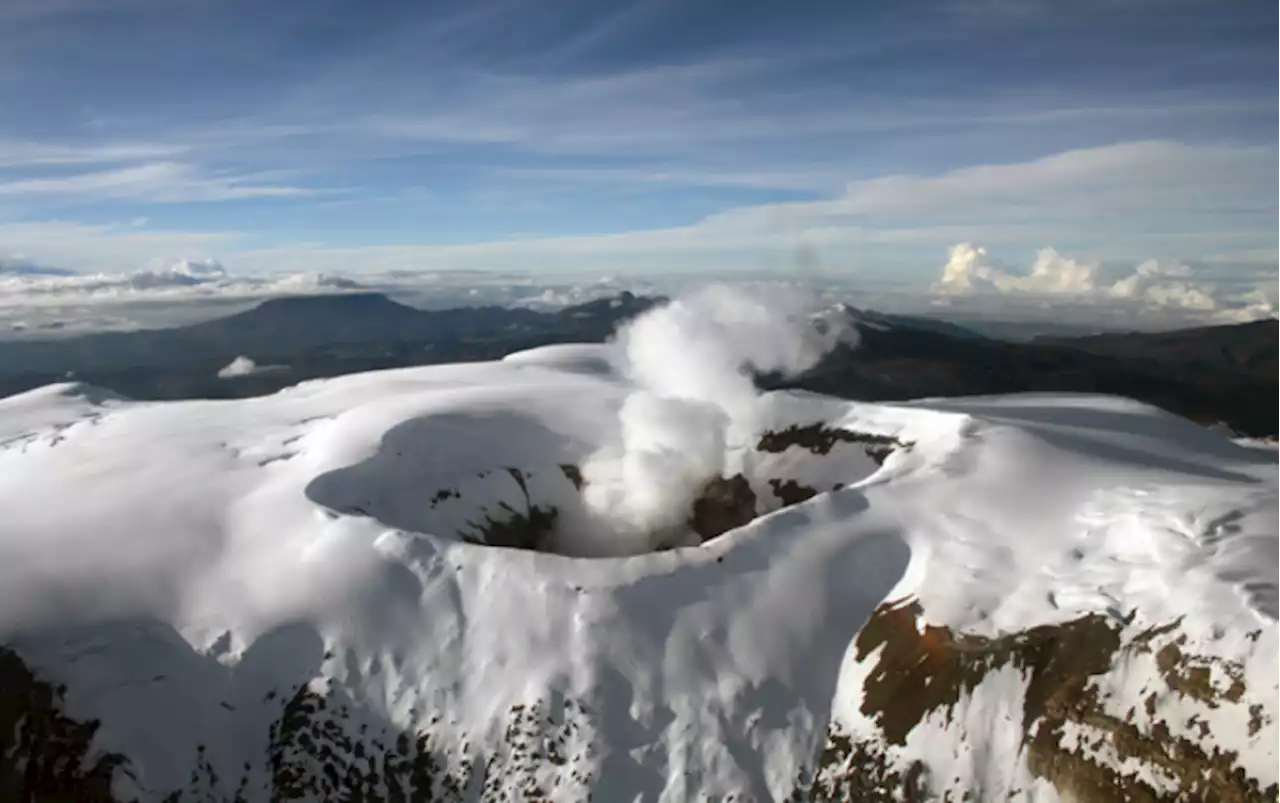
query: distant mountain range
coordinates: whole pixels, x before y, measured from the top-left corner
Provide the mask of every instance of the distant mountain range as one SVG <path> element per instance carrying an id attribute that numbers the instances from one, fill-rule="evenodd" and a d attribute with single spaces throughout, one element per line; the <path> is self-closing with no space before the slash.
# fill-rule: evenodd
<path id="1" fill-rule="evenodd" d="M 409 307 L 375 292 L 278 298 L 241 313 L 197 324 L 167 329 L 93 334 L 54 340 L 0 342 L 0 397 L 74 376 L 138 399 L 241 397 L 269 393 L 306 379 L 393 367 L 498 358 L 511 352 L 554 343 L 603 341 L 623 322 L 662 300 L 625 294 L 551 312 L 493 306 L 430 311 Z M 800 379 L 761 378 L 767 386 L 801 388 L 850 398 L 876 400 L 1031 391 L 1099 392 L 1133 397 L 1205 423 L 1221 422 L 1246 435 L 1276 434 L 1278 329 L 1274 320 L 1160 333 L 1117 333 L 1074 338 L 1046 337 L 1019 343 L 996 340 L 944 321 L 850 309 L 862 336 L 858 349 L 839 349 Z M 217 372 L 242 355 L 273 370 L 220 379 Z"/>
<path id="2" fill-rule="evenodd" d="M 393 367 L 498 358 L 515 350 L 562 342 L 600 342 L 611 334 L 619 322 L 652 306 L 656 300 L 627 294 L 549 313 L 495 306 L 424 310 L 404 305 L 376 292 L 276 298 L 247 311 L 196 324 L 162 329 L 90 334 L 58 339 L 0 342 L 0 397 L 75 376 L 134 398 L 240 397 L 266 393 L 308 379 Z M 231 381 L 217 377 L 218 372 L 241 355 L 275 369 L 268 374 L 248 374 Z"/>
<path id="3" fill-rule="evenodd" d="M 0 343 L 0 365 L 5 374 L 20 371 L 94 372 L 190 366 L 193 362 L 228 360 L 240 355 L 281 360 L 309 350 L 326 347 L 435 341 L 536 333 L 573 334 L 593 340 L 604 338 L 620 318 L 638 313 L 654 302 L 630 295 L 545 314 L 525 309 L 492 306 L 430 311 L 407 306 L 376 292 L 273 298 L 250 310 L 201 323 L 165 329 L 101 333 L 39 341 L 30 340 Z"/>
<path id="4" fill-rule="evenodd" d="M 1243 324 L 1207 327 L 1160 333 L 1119 333 L 1076 338 L 1041 339 L 1030 342 L 1011 342 L 956 334 L 913 326 L 908 320 L 895 326 L 861 326 L 862 339 L 857 349 L 840 348 L 809 373 L 795 381 L 767 380 L 771 386 L 800 388 L 848 398 L 883 400 L 1039 391 L 1101 393 L 1135 398 L 1208 425 L 1220 422 L 1245 435 L 1268 436 L 1277 432 L 1277 348 L 1280 332 L 1274 319 Z"/>

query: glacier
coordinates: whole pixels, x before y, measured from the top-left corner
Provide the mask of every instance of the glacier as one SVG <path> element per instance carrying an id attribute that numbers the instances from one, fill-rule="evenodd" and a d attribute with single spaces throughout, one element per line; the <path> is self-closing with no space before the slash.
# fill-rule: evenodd
<path id="1" fill-rule="evenodd" d="M 1139 789 L 1151 799 L 1277 799 L 1277 463 L 1274 449 L 1250 448 L 1152 407 L 1115 397 L 1039 394 L 871 404 L 782 391 L 737 398 L 728 424 L 700 418 L 671 437 L 693 437 L 723 425 L 708 447 L 717 479 L 736 478 L 747 516 L 711 538 L 689 529 L 689 492 L 661 520 L 609 513 L 618 496 L 590 491 L 617 478 L 593 463 L 625 444 L 626 408 L 647 385 L 629 366 L 625 343 L 538 348 L 497 362 L 402 369 L 311 381 L 265 397 L 226 401 L 135 402 L 83 384 L 65 383 L 0 400 L 0 683 L 0 789 L 118 801 L 221 800 L 1122 800 Z"/>

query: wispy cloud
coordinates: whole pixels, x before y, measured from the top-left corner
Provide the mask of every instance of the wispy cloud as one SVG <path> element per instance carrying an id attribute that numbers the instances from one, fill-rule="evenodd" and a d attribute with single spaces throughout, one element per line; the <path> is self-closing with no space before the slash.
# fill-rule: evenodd
<path id="1" fill-rule="evenodd" d="M 626 230 L 586 236 L 528 237 L 447 245 L 412 243 L 351 247 L 322 243 L 292 243 L 253 248 L 224 239 L 221 254 L 245 270 L 293 270 L 304 268 L 340 273 L 365 270 L 506 269 L 551 271 L 652 269 L 656 266 L 704 266 L 762 254 L 785 258 L 803 244 L 819 248 L 824 262 L 831 265 L 911 265 L 911 254 L 934 252 L 960 240 L 974 240 L 1020 250 L 1057 242 L 1102 257 L 1136 259 L 1264 249 L 1274 243 L 1274 152 L 1256 148 L 1198 147 L 1155 141 L 1070 151 L 1020 163 L 968 167 L 927 176 L 895 175 L 855 182 L 830 200 L 744 206 L 711 215 L 688 225 Z M 70 242 L 82 243 L 74 255 L 135 253 L 135 264 L 145 264 L 157 233 L 122 227 L 116 229 L 55 227 L 54 237 L 29 224 L 0 227 L 0 250 L 19 251 L 54 265 L 69 252 Z M 209 241 L 196 241 L 198 255 L 205 255 Z M 1234 219 L 1234 227 L 1223 228 L 1222 217 Z"/>
<path id="2" fill-rule="evenodd" d="M 1275 152 L 1265 148 L 1194 147 L 1171 142 L 1151 141 L 1069 151 L 1027 162 L 969 167 L 929 176 L 893 175 L 851 183 L 839 197 L 830 200 L 747 206 L 713 214 L 693 225 L 586 237 L 548 238 L 434 249 L 437 256 L 459 258 L 479 252 L 525 258 L 543 253 L 607 255 L 622 252 L 668 252 L 793 247 L 798 240 L 835 246 L 905 243 L 940 245 L 967 230 L 1010 245 L 1091 238 L 1094 249 L 1165 251 L 1208 246 L 1209 251 L 1242 240 L 1262 243 L 1273 239 Z M 1227 213 L 1240 219 L 1241 232 L 1224 231 L 1217 216 Z M 1174 218 L 1181 224 L 1174 230 L 1166 224 Z"/>
<path id="3" fill-rule="evenodd" d="M 102 11 L 104 48 L 88 48 L 85 64 L 68 65 L 12 34 L 16 82 L 0 81 L 0 107 L 39 93 L 60 99 L 48 121 L 33 103 L 27 141 L 16 126 L 0 144 L 0 193 L 12 208 L 30 197 L 47 209 L 60 197 L 173 203 L 291 198 L 304 210 L 316 185 L 359 186 L 356 196 L 395 197 L 409 189 L 444 184 L 465 217 L 468 198 L 513 185 L 518 193 L 539 182 L 555 193 L 565 184 L 626 185 L 659 198 L 684 199 L 689 188 L 723 190 L 725 208 L 759 197 L 791 198 L 802 192 L 830 206 L 841 184 L 888 172 L 906 194 L 920 188 L 941 206 L 951 188 L 937 179 L 959 165 L 1008 157 L 1023 160 L 1052 149 L 1189 132 L 1188 141 L 1241 141 L 1233 132 L 1266 116 L 1252 87 L 1222 79 L 1229 91 L 1208 91 L 1195 81 L 1146 80 L 1169 66 L 1138 67 L 1154 46 L 1147 39 L 1093 41 L 1104 53 L 1091 60 L 1054 58 L 1073 44 L 1038 29 L 1002 48 L 957 48 L 955 32 L 926 14 L 890 8 L 763 11 L 730 19 L 673 2 L 593 6 L 554 3 L 536 10 L 515 1 L 389 9 L 379 24 L 340 2 L 303 10 L 271 3 L 235 48 L 223 47 L 228 8 L 196 0 L 209 41 L 166 36 L 193 23 L 179 10 L 148 16 L 144 30 L 156 52 L 122 40 L 130 16 Z M 94 39 L 85 0 L 21 1 L 9 9 L 19 17 L 72 18 L 48 35 Z M 571 210 L 558 219 L 508 226 L 553 236 L 577 230 Z M 889 205 L 869 214 L 885 215 L 917 204 L 893 198 L 893 187 L 865 185 L 857 191 Z M 645 228 L 672 216 L 617 212 L 609 225 L 618 230 Z M 189 70 L 150 69 L 171 59 L 212 65 L 209 84 Z M 281 167 L 307 175 L 306 181 L 264 180 L 260 172 Z M 406 203 L 394 211 L 403 224 L 433 219 Z M 969 185 L 1004 181 L 993 164 L 986 175 L 951 177 Z M 264 231 L 274 224 L 248 211 L 242 226 Z M 831 214 L 860 214 L 853 192 Z M 1053 4 L 1036 2 L 1036 16 L 1068 15 Z M 1026 56 L 1027 80 L 1004 68 Z M 979 221 L 914 221 L 913 229 Z M 581 204 L 604 216 L 587 189 Z M 73 176 L 58 168 L 76 165 L 96 166 Z M 1112 65 L 1134 80 L 1109 80 Z M 290 68 L 274 72 L 261 69 L 276 60 Z M 340 41 L 326 40 L 325 30 L 344 31 Z M 32 217 L 20 207 L 9 217 Z"/>
<path id="4" fill-rule="evenodd" d="M 35 21 L 92 10 L 99 5 L 91 0 L 7 0 L 0 8 L 0 20 L 14 24 Z"/>
<path id="5" fill-rule="evenodd" d="M 1152 30 L 1144 0 L 1090 0 L 1085 10 L 1038 0 L 1013 7 L 1004 0 L 978 0 L 956 15 L 935 4 L 827 4 L 752 8 L 674 2 L 396 4 L 371 17 L 357 3 L 259 4 L 248 26 L 241 7 L 213 0 L 136 0 L 104 5 L 81 0 L 18 0 L 1 9 L 16 24 L 0 25 L 0 103 L 7 124 L 0 145 L 0 222 L 0 256 L 21 252 L 44 264 L 114 272 L 139 270 L 153 259 L 218 256 L 238 271 L 483 269 L 556 272 L 780 267 L 808 247 L 829 270 L 860 269 L 928 287 L 937 253 L 959 241 L 985 242 L 996 252 L 1026 254 L 1047 244 L 1103 260 L 1171 259 L 1274 248 L 1275 92 L 1259 65 L 1275 55 L 1265 36 L 1275 10 L 1178 1 Z M 152 221 L 139 228 L 29 222 L 48 218 L 129 221 L 141 215 Z M 1091 57 L 1079 57 L 1085 23 Z"/>
<path id="6" fill-rule="evenodd" d="M 0 256 L 17 257 L 52 267 L 67 268 L 85 272 L 124 272 L 136 270 L 155 261 L 166 264 L 189 258 L 212 258 L 220 252 L 225 253 L 243 245 L 246 239 L 243 234 L 221 231 L 185 231 L 141 228 L 126 224 L 89 224 L 55 220 L 0 223 Z"/>
<path id="7" fill-rule="evenodd" d="M 1275 149 L 1191 146 L 1167 141 L 1146 141 L 1067 151 L 1026 162 L 965 167 L 931 176 L 891 175 L 851 183 L 842 197 L 827 201 L 761 206 L 725 212 L 716 219 L 738 225 L 766 225 L 890 217 L 908 215 L 917 220 L 941 217 L 950 222 L 1003 220 L 1009 222 L 1051 218 L 1068 226 L 1085 217 L 1132 225 L 1136 216 L 1161 212 L 1274 214 L 1275 202 L 1270 173 L 1278 163 Z"/>
<path id="8" fill-rule="evenodd" d="M 0 168 L 66 165 L 123 163 L 149 160 L 174 156 L 189 150 L 191 146 L 159 143 L 131 142 L 88 144 L 58 144 L 10 139 L 0 141 Z"/>
<path id="9" fill-rule="evenodd" d="M 307 188 L 254 183 L 252 176 L 208 175 L 190 165 L 174 162 L 152 162 L 113 169 L 66 175 L 0 181 L 0 196 L 30 196 L 85 195 L 163 203 L 224 201 L 252 198 L 301 196 L 314 192 Z"/>
<path id="10" fill-rule="evenodd" d="M 1052 19 L 1054 14 L 1062 14 L 1061 4 L 1046 0 L 954 0 L 948 7 L 953 11 L 961 14 L 972 15 L 987 23 L 1001 19 L 1016 22 L 1031 19 Z M 1075 14 L 1082 15 L 1121 11 L 1143 14 L 1151 14 L 1153 8 L 1186 8 L 1198 5 L 1213 7 L 1203 0 L 1097 0 L 1080 0 L 1072 10 Z"/>
<path id="11" fill-rule="evenodd" d="M 694 187 L 733 187 L 805 191 L 831 191 L 839 189 L 843 183 L 839 176 L 840 166 L 824 168 L 818 167 L 718 166 L 690 167 L 657 163 L 638 167 L 513 167 L 488 169 L 486 173 L 508 180 L 560 184 L 594 184 L 598 185 L 643 184 Z"/>
<path id="12" fill-rule="evenodd" d="M 103 4 L 94 0 L 6 0 L 0 7 L 0 20 L 13 22 L 36 21 L 85 13 L 101 13 L 104 9 Z M 113 0 L 110 9 L 117 12 L 125 10 L 171 9 L 175 6 L 195 7 L 209 0 Z"/>
<path id="13" fill-rule="evenodd" d="M 827 117 L 776 115 L 776 108 L 749 115 L 742 110 L 743 87 L 760 81 L 784 61 L 776 58 L 727 58 L 688 64 L 648 66 L 581 77 L 545 76 L 468 71 L 455 75 L 428 108 L 415 103 L 395 113 L 354 111 L 355 130 L 392 140 L 514 144 L 535 151 L 607 153 L 668 150 L 709 142 L 795 136 L 814 130 L 837 130 L 848 125 L 848 115 Z"/>
<path id="14" fill-rule="evenodd" d="M 826 191 L 869 171 L 867 149 L 882 154 L 885 142 L 904 136 L 936 151 L 951 149 L 960 136 L 990 131 L 993 142 L 1072 125 L 1087 131 L 1168 126 L 1176 119 L 1203 119 L 1258 110 L 1250 98 L 1207 98 L 1195 93 L 1157 91 L 1105 101 L 1065 98 L 939 97 L 803 85 L 779 91 L 775 77 L 823 59 L 792 53 L 780 57 L 726 58 L 614 70 L 588 76 L 505 73 L 482 69 L 444 71 L 411 91 L 365 77 L 369 67 L 325 85 L 306 85 L 277 110 L 166 130 L 168 138 L 181 144 L 106 145 L 56 149 L 20 142 L 0 143 L 0 163 L 89 162 L 134 155 L 152 162 L 183 151 L 195 160 L 288 165 L 321 175 L 337 166 L 355 173 L 388 158 L 413 157 L 425 180 L 436 169 L 456 170 L 475 181 L 624 183 L 675 188 L 693 186 Z"/>

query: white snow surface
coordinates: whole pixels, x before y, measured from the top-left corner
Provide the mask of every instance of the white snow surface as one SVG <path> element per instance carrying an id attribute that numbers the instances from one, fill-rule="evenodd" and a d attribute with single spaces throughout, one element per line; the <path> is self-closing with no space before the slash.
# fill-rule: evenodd
<path id="1" fill-rule="evenodd" d="M 558 551 L 586 556 L 642 551 L 642 538 L 581 497 L 557 466 L 595 460 L 627 439 L 625 409 L 645 387 L 621 345 L 538 348 L 497 362 L 402 369 L 307 382 L 267 397 L 228 401 L 133 402 L 81 384 L 59 384 L 0 401 L 0 634 L 42 678 L 67 685 L 67 712 L 103 721 L 95 746 L 130 756 L 136 777 L 119 780 L 119 792 L 150 800 L 186 783 L 199 744 L 207 760 L 229 778 L 253 762 L 250 794 L 266 800 L 261 756 L 279 704 L 265 705 L 264 692 L 321 677 L 374 721 L 415 730 L 435 714 L 476 748 L 498 740 L 509 707 L 561 694 L 584 702 L 595 741 L 593 799 L 780 798 L 815 756 L 834 714 L 857 733 L 859 668 L 849 656 L 853 637 L 879 602 L 915 595 L 930 622 L 990 635 L 1103 610 L 1160 623 L 1180 617 L 1197 650 L 1243 661 L 1272 720 L 1253 740 L 1231 745 L 1263 785 L 1277 781 L 1277 464 L 1273 453 L 1250 449 L 1148 406 L 1110 397 L 1043 395 L 866 405 L 803 394 L 735 395 L 748 414 L 702 445 L 716 471 L 743 470 L 763 497 L 768 475 L 845 487 L 771 514 L 694 549 L 595 559 L 477 546 L 458 537 L 476 511 L 519 501 L 509 466 L 528 474 L 529 494 L 564 508 Z M 993 673 L 951 723 L 927 723 L 902 751 L 946 764 L 945 773 L 980 778 L 982 788 L 1055 797 L 1017 762 L 1018 737 L 997 730 L 994 713 L 1020 701 L 1016 670 Z M 915 442 L 879 467 L 854 445 L 842 444 L 822 458 L 795 447 L 779 455 L 751 452 L 749 435 L 817 421 Z M 696 418 L 692 431 L 671 430 L 673 438 L 697 437 L 716 425 Z M 443 487 L 459 494 L 432 507 L 431 495 Z M 553 799 L 579 799 L 566 785 L 549 792 Z"/>

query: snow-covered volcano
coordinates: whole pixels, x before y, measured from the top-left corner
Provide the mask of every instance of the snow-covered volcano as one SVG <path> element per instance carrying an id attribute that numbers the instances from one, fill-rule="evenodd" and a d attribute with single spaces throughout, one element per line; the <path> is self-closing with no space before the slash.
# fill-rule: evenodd
<path id="1" fill-rule="evenodd" d="M 691 328 L 678 306 L 608 345 L 542 348 L 493 363 L 406 369 L 309 382 L 266 398 L 137 404 L 82 385 L 57 385 L 0 402 L 0 798 L 111 800 L 926 800 L 1275 800 L 1277 795 L 1277 469 L 1274 451 L 1251 449 L 1151 408 L 1116 398 L 1036 395 L 876 405 L 781 393 L 756 396 L 739 369 L 801 367 L 840 334 L 824 327 L 792 337 L 796 322 L 737 312 Z"/>

